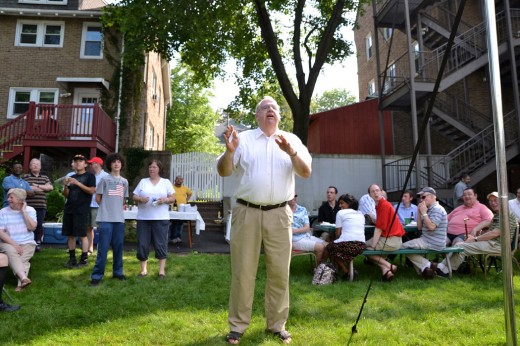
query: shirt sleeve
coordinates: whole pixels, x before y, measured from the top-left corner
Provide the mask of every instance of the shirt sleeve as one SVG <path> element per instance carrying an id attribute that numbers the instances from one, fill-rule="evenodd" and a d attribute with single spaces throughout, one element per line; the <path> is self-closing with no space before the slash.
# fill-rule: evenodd
<path id="1" fill-rule="evenodd" d="M 31 208 L 27 208 L 27 212 L 29 216 L 32 220 L 36 222 L 37 220 L 36 210 L 34 208 L 30 207 Z"/>

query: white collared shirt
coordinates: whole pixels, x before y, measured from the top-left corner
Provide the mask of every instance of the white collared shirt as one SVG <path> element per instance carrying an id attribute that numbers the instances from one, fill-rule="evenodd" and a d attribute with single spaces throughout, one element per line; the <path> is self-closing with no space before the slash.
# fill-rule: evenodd
<path id="1" fill-rule="evenodd" d="M 280 133 L 285 137 L 300 158 L 310 166 L 312 159 L 307 149 L 296 135 L 279 130 L 268 138 L 258 127 L 257 129 L 242 132 L 238 135 L 239 139 L 239 145 L 233 156 L 233 166 L 240 182 L 235 193 L 235 197 L 260 205 L 271 205 L 288 201 L 294 197 L 295 185 L 295 173 L 291 159 L 287 153 L 281 150 L 275 140 Z"/>
<path id="2" fill-rule="evenodd" d="M 520 201 L 516 198 L 508 201 L 509 205 L 510 212 L 511 212 L 514 214 L 518 221 L 520 221 Z"/>

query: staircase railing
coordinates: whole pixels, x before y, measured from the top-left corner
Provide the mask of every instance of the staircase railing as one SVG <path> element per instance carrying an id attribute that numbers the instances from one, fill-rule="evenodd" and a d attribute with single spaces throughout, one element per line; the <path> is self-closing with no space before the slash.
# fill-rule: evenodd
<path id="1" fill-rule="evenodd" d="M 471 139 L 454 149 L 444 157 L 432 164 L 432 169 L 436 171 L 443 169 L 447 172 L 446 186 L 450 185 L 458 179 L 461 172 L 466 172 L 471 173 L 482 167 L 495 157 L 494 124 L 491 124 Z M 519 139 L 516 121 L 516 111 L 512 111 L 504 116 L 505 144 L 506 147 L 516 143 Z"/>
<path id="2" fill-rule="evenodd" d="M 444 72 L 445 77 L 461 68 L 461 67 L 485 54 L 486 50 L 486 22 L 482 22 L 469 30 L 457 36 L 457 42 L 452 47 L 446 68 Z M 415 52 L 417 60 L 418 54 L 422 54 L 425 61 L 423 65 L 419 65 L 415 78 L 417 81 L 430 82 L 434 82 L 437 77 L 447 46 L 447 43 L 432 51 L 427 51 Z M 407 52 L 397 59 L 394 63 L 396 70 L 395 76 L 388 76 L 383 87 L 383 94 L 389 94 L 405 83 L 410 79 L 410 75 Z M 499 44 L 507 39 L 507 29 L 504 11 L 497 13 L 497 31 Z M 512 25 L 515 35 L 520 34 L 520 10 L 514 8 L 511 12 L 511 17 Z M 380 76 L 381 80 L 384 75 L 383 72 Z"/>
<path id="3" fill-rule="evenodd" d="M 427 17 L 440 25 L 450 31 L 452 27 L 456 14 L 448 7 L 454 4 L 450 1 L 442 1 L 437 4 L 431 7 L 424 13 L 421 15 Z M 461 19 L 458 28 L 459 33 L 465 32 L 473 28 L 473 26 Z"/>
<path id="4" fill-rule="evenodd" d="M 4 152 L 8 152 L 13 151 L 14 145 L 22 145 L 23 139 L 25 135 L 26 126 L 26 122 L 28 111 L 18 116 L 14 119 L 0 126 L 0 148 L 1 156 L 4 157 Z"/>
<path id="5" fill-rule="evenodd" d="M 454 119 L 477 132 L 479 132 L 489 125 L 492 121 L 491 115 L 484 114 L 468 104 L 464 101 L 445 91 L 441 93 L 438 93 L 435 102 L 435 106 Z"/>
<path id="6" fill-rule="evenodd" d="M 38 104 L 31 102 L 27 111 L 14 119 L 0 126 L 0 157 L 9 158 L 8 152 L 14 151 L 15 145 L 23 146 L 24 140 L 36 140 L 41 141 L 43 147 L 48 140 L 61 141 L 94 140 L 113 150 L 115 146 L 115 123 L 98 104 L 90 105 L 70 105 Z"/>
<path id="7" fill-rule="evenodd" d="M 409 157 L 405 157 L 385 164 L 386 183 L 385 186 L 388 192 L 393 192 L 402 189 L 409 167 L 411 160 L 411 156 Z M 425 169 L 427 166 L 427 157 L 421 154 L 420 161 L 421 171 L 419 185 L 423 187 L 430 185 L 433 187 L 443 184 L 446 179 L 446 172 L 442 167 L 437 171 L 432 170 L 431 179 L 433 179 L 432 184 L 429 184 L 427 170 Z M 416 187 L 416 169 L 414 165 L 412 169 L 412 174 L 407 188 L 412 189 Z M 433 155 L 429 158 L 432 160 L 442 159 L 443 155 Z"/>
<path id="8" fill-rule="evenodd" d="M 461 172 L 467 172 L 470 174 L 482 167 L 495 157 L 494 134 L 494 125 L 491 124 L 469 140 L 456 148 L 446 155 L 435 155 L 430 157 L 432 163 L 431 167 L 427 167 L 425 155 L 421 155 L 421 169 L 419 186 L 431 186 L 435 188 L 447 188 L 453 184 L 458 179 Z M 401 189 L 404 184 L 406 175 L 411 158 L 411 156 L 390 162 L 385 165 L 385 171 L 387 178 L 386 185 L 387 191 L 392 192 Z M 516 120 L 516 112 L 512 111 L 504 116 L 505 142 L 506 147 L 517 143 L 519 139 Z M 415 174 L 413 174 L 408 188 L 416 188 Z M 428 170 L 431 172 L 428 178 Z"/>

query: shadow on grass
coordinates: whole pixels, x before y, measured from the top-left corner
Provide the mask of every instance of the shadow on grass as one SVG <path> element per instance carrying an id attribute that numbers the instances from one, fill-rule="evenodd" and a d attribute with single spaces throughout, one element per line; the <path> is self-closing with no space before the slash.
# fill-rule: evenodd
<path id="1" fill-rule="evenodd" d="M 94 288 L 89 286 L 94 257 L 87 268 L 70 270 L 62 267 L 69 257 L 63 249 L 47 249 L 34 257 L 30 276 L 34 283 L 24 292 L 14 294 L 15 279 L 9 279 L 7 290 L 23 308 L 19 312 L 2 314 L 0 329 L 2 344 L 36 344 L 177 345 L 223 345 L 228 329 L 227 316 L 230 276 L 230 256 L 192 253 L 184 256 L 170 254 L 167 264 L 167 277 L 162 280 L 157 277 L 157 262 L 151 253 L 148 277 L 138 278 L 139 264 L 134 251 L 125 252 L 124 262 L 126 282 L 111 279 L 111 252 L 107 264 L 106 275 L 101 284 Z M 410 268 L 400 266 L 393 283 L 381 283 L 379 270 L 374 266 L 365 265 L 359 257 L 354 265 L 361 275 L 353 283 L 341 281 L 333 285 L 315 286 L 311 284 L 312 274 L 308 257 L 296 257 L 291 264 L 291 297 L 290 317 L 287 327 L 295 338 L 296 344 L 315 345 L 344 345 L 349 338 L 370 280 L 374 280 L 353 344 L 376 344 L 376 340 L 389 344 L 446 344 L 448 334 L 465 335 L 467 339 L 456 339 L 450 344 L 485 345 L 496 344 L 503 336 L 502 284 L 499 276 L 491 275 L 485 280 L 480 272 L 474 275 L 455 275 L 452 280 L 435 279 L 425 282 Z M 276 345 L 278 341 L 265 333 L 264 304 L 265 267 L 262 259 L 258 271 L 251 325 L 240 345 Z"/>

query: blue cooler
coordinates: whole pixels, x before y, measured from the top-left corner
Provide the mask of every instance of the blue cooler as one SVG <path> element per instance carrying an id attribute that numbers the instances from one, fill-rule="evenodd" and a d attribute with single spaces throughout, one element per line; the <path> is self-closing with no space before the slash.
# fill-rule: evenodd
<path id="1" fill-rule="evenodd" d="M 62 223 L 44 223 L 43 225 L 44 233 L 43 242 L 46 244 L 67 244 L 68 238 L 67 236 L 62 235 Z"/>

